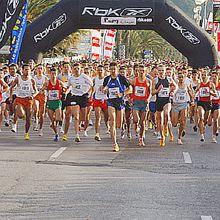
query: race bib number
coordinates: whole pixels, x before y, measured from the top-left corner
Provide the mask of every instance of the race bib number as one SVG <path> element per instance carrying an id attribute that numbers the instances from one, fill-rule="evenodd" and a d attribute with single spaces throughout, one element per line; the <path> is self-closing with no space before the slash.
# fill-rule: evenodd
<path id="1" fill-rule="evenodd" d="M 210 95 L 210 88 L 208 87 L 203 87 L 201 88 L 200 89 L 200 97 L 209 97 Z"/>
<path id="2" fill-rule="evenodd" d="M 118 98 L 119 88 L 120 87 L 115 87 L 117 88 L 109 88 L 109 97 L 110 99 L 117 98 Z"/>
<path id="3" fill-rule="evenodd" d="M 25 91 L 30 91 L 30 87 L 27 85 L 26 87 L 25 85 L 21 87 L 21 90 L 27 92 Z"/>
<path id="4" fill-rule="evenodd" d="M 75 84 L 74 87 L 75 89 L 80 90 L 81 89 L 81 85 L 79 84 Z"/>
<path id="5" fill-rule="evenodd" d="M 168 98 L 169 97 L 170 89 L 168 88 L 164 88 L 161 90 L 160 91 L 158 94 L 158 97 L 163 98 Z"/>
<path id="6" fill-rule="evenodd" d="M 49 101 L 50 100 L 59 100 L 59 91 L 57 90 L 50 90 L 48 94 Z"/>
<path id="7" fill-rule="evenodd" d="M 145 97 L 146 92 L 146 88 L 145 87 L 141 87 L 137 86 L 135 88 L 135 96 L 141 97 Z"/>
<path id="8" fill-rule="evenodd" d="M 181 93 L 177 93 L 176 96 L 176 101 L 180 103 L 182 102 L 186 102 L 187 100 L 186 99 L 187 97 L 185 92 L 179 92 Z"/>

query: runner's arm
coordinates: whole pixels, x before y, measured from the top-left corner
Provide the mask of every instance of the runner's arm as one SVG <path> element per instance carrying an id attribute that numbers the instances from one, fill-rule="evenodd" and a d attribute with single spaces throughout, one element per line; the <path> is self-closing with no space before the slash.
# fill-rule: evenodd
<path id="1" fill-rule="evenodd" d="M 18 77 L 16 77 L 14 81 L 11 83 L 10 92 L 10 98 L 8 99 L 12 100 L 13 90 L 14 89 L 17 84 L 18 86 Z"/>

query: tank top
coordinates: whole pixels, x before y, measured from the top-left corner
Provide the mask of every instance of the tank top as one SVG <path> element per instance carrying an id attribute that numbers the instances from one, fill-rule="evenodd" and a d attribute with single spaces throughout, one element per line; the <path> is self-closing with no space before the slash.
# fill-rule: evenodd
<path id="1" fill-rule="evenodd" d="M 133 87 L 134 88 L 133 91 L 133 99 L 136 100 L 147 100 L 149 98 L 150 94 L 148 82 L 148 80 L 143 81 L 145 82 L 140 82 L 137 76 L 135 79 L 135 83 Z"/>
<path id="2" fill-rule="evenodd" d="M 107 82 L 108 92 L 108 98 L 111 99 L 116 99 L 118 98 L 117 94 L 119 93 L 123 93 L 125 90 L 125 88 L 121 83 L 118 77 L 116 79 L 112 79 L 110 76 L 108 83 Z"/>
<path id="3" fill-rule="evenodd" d="M 199 92 L 199 101 L 206 102 L 210 102 L 211 97 L 210 92 L 210 82 L 205 83 L 203 82 L 200 83 Z"/>
<path id="4" fill-rule="evenodd" d="M 20 75 L 18 77 L 17 95 L 18 97 L 23 98 L 31 97 L 33 93 L 33 89 L 32 78 L 30 77 L 29 79 L 25 80 L 24 81 Z"/>
<path id="5" fill-rule="evenodd" d="M 50 80 L 49 81 L 47 89 L 48 95 L 48 100 L 51 101 L 61 100 L 62 94 L 62 86 L 61 88 L 58 78 L 55 85 L 52 84 Z"/>
<path id="6" fill-rule="evenodd" d="M 217 88 L 216 86 L 217 93 L 217 97 L 212 97 L 212 103 L 215 104 L 220 104 L 220 83 L 219 81 Z"/>
<path id="7" fill-rule="evenodd" d="M 189 96 L 187 88 L 187 86 L 184 87 L 186 88 L 178 88 L 174 93 L 173 99 L 173 103 L 185 103 L 189 101 L 188 96 Z"/>
<path id="8" fill-rule="evenodd" d="M 157 82 L 155 88 L 158 89 L 160 85 L 163 85 L 163 89 L 160 90 L 159 93 L 156 94 L 157 99 L 156 100 L 156 101 L 169 102 L 170 100 L 170 83 L 168 79 L 167 78 L 167 77 L 163 79 L 162 79 L 158 77 L 157 80 Z"/>
<path id="9" fill-rule="evenodd" d="M 43 83 L 44 84 L 46 80 L 46 76 L 42 75 L 40 79 L 36 76 L 34 76 L 34 79 L 36 83 L 36 86 L 38 90 L 39 92 L 42 87 L 43 87 Z"/>
<path id="10" fill-rule="evenodd" d="M 98 75 L 94 80 L 94 87 L 95 91 L 94 94 L 94 99 L 99 100 L 107 100 L 107 95 L 105 94 L 101 91 L 100 92 L 100 88 L 101 88 L 103 84 L 104 78 L 103 79 L 99 79 Z"/>

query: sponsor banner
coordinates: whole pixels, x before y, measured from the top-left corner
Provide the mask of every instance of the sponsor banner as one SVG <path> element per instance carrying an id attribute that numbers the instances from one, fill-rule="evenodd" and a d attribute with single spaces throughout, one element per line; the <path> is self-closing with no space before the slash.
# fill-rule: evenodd
<path id="1" fill-rule="evenodd" d="M 2 0 L 0 3 L 0 48 L 4 46 L 8 39 L 14 26 L 15 26 L 16 21 L 18 18 L 20 11 L 21 11 L 26 0 Z"/>
<path id="2" fill-rule="evenodd" d="M 102 54 L 101 49 L 102 39 L 101 34 L 101 30 L 92 30 L 91 33 L 91 39 L 92 37 L 91 41 L 92 43 L 91 47 L 92 45 L 91 54 L 91 59 L 94 60 L 98 60 L 100 59 Z"/>
<path id="3" fill-rule="evenodd" d="M 192 32 L 188 30 L 177 22 L 172 16 L 169 16 L 169 17 L 165 19 L 170 25 L 172 28 L 181 34 L 183 38 L 184 38 L 192 44 L 195 45 L 200 44 L 201 42 L 199 38 L 195 36 Z"/>
<path id="4" fill-rule="evenodd" d="M 19 53 L 21 48 L 22 42 L 25 32 L 27 24 L 27 9 L 28 5 L 27 0 L 25 4 L 23 7 L 22 11 L 21 11 L 19 16 L 16 22 L 15 26 L 12 31 L 11 42 L 10 55 L 11 53 L 10 59 L 10 63 L 17 63 L 19 58 Z"/>
<path id="5" fill-rule="evenodd" d="M 101 17 L 101 25 L 124 25 L 122 26 L 126 25 L 124 26 L 129 25 L 136 25 L 137 23 L 137 22 L 136 18 L 130 17 L 125 18 L 123 17 Z"/>
<path id="6" fill-rule="evenodd" d="M 218 32 L 217 35 L 217 49 L 219 53 L 220 51 L 220 32 Z"/>
<path id="7" fill-rule="evenodd" d="M 115 45 L 116 34 L 116 30 L 114 29 L 109 29 L 108 31 L 107 29 L 107 33 L 106 31 L 103 47 L 104 45 L 104 59 L 111 59 L 113 55 L 113 49 Z"/>

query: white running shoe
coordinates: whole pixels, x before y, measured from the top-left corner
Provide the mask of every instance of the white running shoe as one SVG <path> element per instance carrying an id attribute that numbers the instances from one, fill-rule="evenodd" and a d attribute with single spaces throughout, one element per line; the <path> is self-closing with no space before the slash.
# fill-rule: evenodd
<path id="1" fill-rule="evenodd" d="M 88 137 L 88 135 L 87 131 L 84 131 L 84 136 L 87 137 Z"/>
<path id="2" fill-rule="evenodd" d="M 39 129 L 38 135 L 41 136 L 43 136 L 43 130 L 41 129 Z"/>
<path id="3" fill-rule="evenodd" d="M 162 139 L 161 135 L 158 131 L 157 135 L 157 139 L 160 140 Z"/>
<path id="4" fill-rule="evenodd" d="M 178 139 L 177 144 L 179 145 L 183 145 L 183 143 L 181 139 Z"/>
<path id="5" fill-rule="evenodd" d="M 63 126 L 60 126 L 59 129 L 61 134 L 65 133 L 64 132 Z"/>
<path id="6" fill-rule="evenodd" d="M 17 132 L 17 124 L 12 124 L 12 128 L 11 131 L 15 133 Z"/>
<path id="7" fill-rule="evenodd" d="M 201 137 L 200 141 L 203 142 L 205 142 L 205 138 L 203 133 L 201 136 Z"/>
<path id="8" fill-rule="evenodd" d="M 214 135 L 212 138 L 212 143 L 217 143 L 216 137 Z"/>

